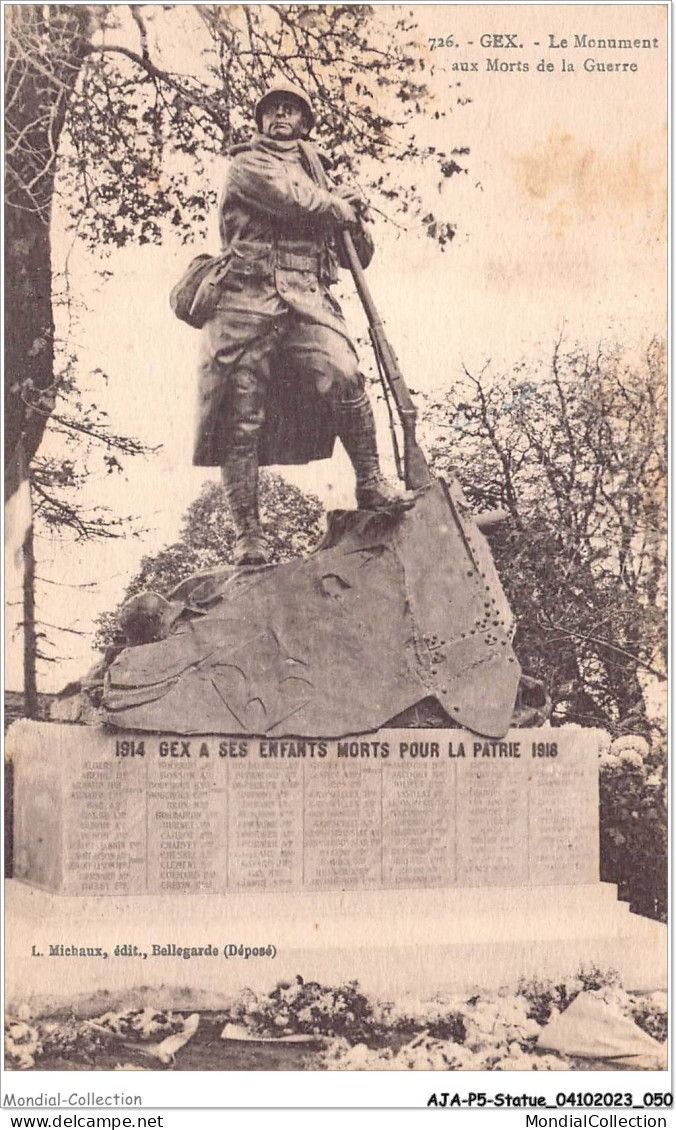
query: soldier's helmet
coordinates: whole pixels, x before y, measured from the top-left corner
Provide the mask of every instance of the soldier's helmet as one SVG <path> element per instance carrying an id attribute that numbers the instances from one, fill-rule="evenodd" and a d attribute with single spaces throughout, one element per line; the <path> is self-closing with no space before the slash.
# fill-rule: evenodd
<path id="1" fill-rule="evenodd" d="M 301 104 L 305 113 L 308 131 L 315 125 L 315 118 L 309 98 L 303 89 L 294 85 L 280 81 L 273 84 L 264 93 L 255 106 L 254 115 L 258 129 L 262 130 L 262 112 L 268 100 L 276 95 L 283 94 L 290 95 L 296 98 Z"/>

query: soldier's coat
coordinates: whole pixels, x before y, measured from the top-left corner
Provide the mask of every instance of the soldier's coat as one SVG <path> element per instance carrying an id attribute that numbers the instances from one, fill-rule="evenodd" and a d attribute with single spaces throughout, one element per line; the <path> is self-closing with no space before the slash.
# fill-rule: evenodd
<path id="1" fill-rule="evenodd" d="M 266 386 L 266 421 L 257 447 L 260 465 L 302 463 L 331 456 L 336 434 L 331 407 L 323 393 L 336 375 L 354 370 L 358 360 L 340 307 L 328 288 L 338 277 L 339 258 L 335 243 L 336 205 L 318 161 L 307 144 L 259 137 L 234 153 L 220 203 L 219 228 L 227 269 L 216 311 L 202 331 L 198 429 L 194 460 L 197 465 L 222 465 L 228 409 L 228 379 L 236 367 L 243 365 L 261 374 Z M 374 247 L 364 228 L 354 234 L 362 265 L 368 265 Z"/>

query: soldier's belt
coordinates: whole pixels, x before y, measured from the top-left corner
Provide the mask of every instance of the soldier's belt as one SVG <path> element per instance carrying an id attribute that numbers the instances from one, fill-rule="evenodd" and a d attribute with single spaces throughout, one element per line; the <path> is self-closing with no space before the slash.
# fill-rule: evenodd
<path id="1" fill-rule="evenodd" d="M 326 256 L 324 252 L 317 251 L 312 245 L 305 247 L 295 244 L 288 246 L 280 244 L 274 247 L 264 244 L 241 241 L 230 246 L 230 269 L 235 274 L 254 275 L 259 277 L 272 274 L 275 269 L 306 271 L 320 276 L 326 273 Z"/>
<path id="2" fill-rule="evenodd" d="M 278 249 L 276 257 L 276 266 L 281 269 L 305 271 L 309 271 L 319 275 L 321 271 L 322 263 L 322 258 L 319 254 L 309 255 L 299 254 L 295 252 L 282 249 Z"/>

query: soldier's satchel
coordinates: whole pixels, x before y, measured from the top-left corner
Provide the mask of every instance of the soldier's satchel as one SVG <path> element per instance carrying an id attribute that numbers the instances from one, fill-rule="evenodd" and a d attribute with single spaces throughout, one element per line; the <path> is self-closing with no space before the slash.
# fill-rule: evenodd
<path id="1" fill-rule="evenodd" d="M 214 256 L 203 253 L 193 259 L 185 272 L 170 292 L 170 305 L 178 318 L 194 328 L 201 328 L 214 313 L 220 290 L 220 285 L 227 272 L 227 262 L 223 256 Z"/>

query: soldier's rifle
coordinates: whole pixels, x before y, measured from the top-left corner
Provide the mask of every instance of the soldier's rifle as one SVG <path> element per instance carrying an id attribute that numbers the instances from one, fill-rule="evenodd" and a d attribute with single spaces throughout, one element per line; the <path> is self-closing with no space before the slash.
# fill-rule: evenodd
<path id="1" fill-rule="evenodd" d="M 425 487 L 434 480 L 425 456 L 417 440 L 416 433 L 417 411 L 393 350 L 387 338 L 384 325 L 373 300 L 350 231 L 342 228 L 339 236 L 344 254 L 368 320 L 370 333 L 379 368 L 389 386 L 395 402 L 402 428 L 404 444 L 404 481 L 408 489 L 417 490 Z M 475 515 L 474 520 L 480 529 L 484 531 L 508 519 L 508 513 L 501 509 Z"/>
<path id="2" fill-rule="evenodd" d="M 427 461 L 416 437 L 417 412 L 399 366 L 396 356 L 387 338 L 384 325 L 374 303 L 350 232 L 344 228 L 340 234 L 344 254 L 367 317 L 377 359 L 393 396 L 401 424 L 404 444 L 404 479 L 407 488 L 415 490 L 425 487 L 433 480 Z"/>

